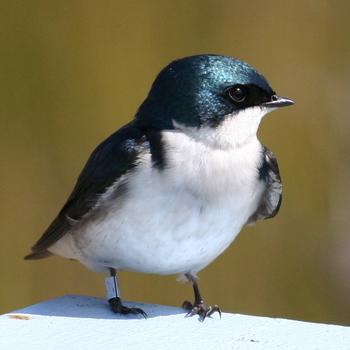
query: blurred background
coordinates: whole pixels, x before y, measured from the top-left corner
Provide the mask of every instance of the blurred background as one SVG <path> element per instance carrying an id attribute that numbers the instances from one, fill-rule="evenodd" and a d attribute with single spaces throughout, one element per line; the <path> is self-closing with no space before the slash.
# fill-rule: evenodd
<path id="1" fill-rule="evenodd" d="M 97 144 L 133 117 L 159 70 L 175 58 L 200 53 L 219 53 L 246 60 L 266 76 L 277 93 L 294 99 L 297 105 L 274 113 L 264 120 L 260 129 L 260 139 L 277 155 L 284 184 L 284 199 L 279 215 L 275 218 L 244 229 L 238 238 L 228 250 L 200 274 L 200 286 L 207 303 L 218 303 L 224 311 L 350 325 L 350 237 L 349 228 L 350 130 L 348 110 L 350 87 L 349 55 L 350 51 L 350 3 L 345 1 L 225 1 L 211 0 L 189 1 L 87 1 L 1 1 L 0 5 L 0 155 L 1 159 L 0 204 L 0 313 L 66 294 L 104 295 L 104 277 L 89 271 L 78 263 L 55 257 L 39 261 L 24 261 L 23 257 L 46 228 L 62 206 L 88 156 Z M 175 305 L 180 305 L 184 299 L 192 298 L 191 285 L 177 283 L 174 276 L 163 277 L 123 272 L 121 278 L 123 297 L 129 300 Z"/>

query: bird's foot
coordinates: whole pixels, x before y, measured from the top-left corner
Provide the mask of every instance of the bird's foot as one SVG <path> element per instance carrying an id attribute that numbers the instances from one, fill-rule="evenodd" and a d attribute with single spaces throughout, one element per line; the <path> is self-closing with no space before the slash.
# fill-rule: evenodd
<path id="1" fill-rule="evenodd" d="M 124 315 L 130 314 L 137 315 L 142 315 L 146 320 L 147 316 L 147 315 L 142 309 L 138 308 L 130 308 L 123 305 L 122 304 L 121 300 L 119 297 L 115 297 L 108 300 L 109 303 L 113 312 L 116 313 Z"/>
<path id="2" fill-rule="evenodd" d="M 181 306 L 188 312 L 185 317 L 190 317 L 195 315 L 199 315 L 200 321 L 204 321 L 206 317 L 210 317 L 216 312 L 218 312 L 221 319 L 221 311 L 218 305 L 211 306 L 207 306 L 205 305 L 203 300 L 200 301 L 200 302 L 193 304 L 192 303 L 188 301 L 184 301 L 183 305 Z"/>

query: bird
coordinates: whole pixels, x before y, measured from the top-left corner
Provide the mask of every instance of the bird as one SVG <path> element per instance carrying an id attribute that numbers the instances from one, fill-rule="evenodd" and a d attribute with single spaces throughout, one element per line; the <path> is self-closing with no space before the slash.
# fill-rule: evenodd
<path id="1" fill-rule="evenodd" d="M 120 295 L 117 277 L 118 271 L 123 270 L 162 275 L 178 275 L 193 284 L 194 302 L 186 301 L 182 305 L 188 316 L 196 315 L 202 320 L 221 311 L 218 305 L 208 306 L 200 293 L 197 274 L 227 249 L 244 226 L 276 215 L 281 205 L 282 187 L 278 164 L 275 155 L 257 139 L 257 133 L 262 117 L 278 108 L 294 104 L 293 100 L 277 95 L 264 76 L 246 62 L 227 56 L 215 54 L 202 54 L 176 59 L 162 69 L 154 81 L 148 94 L 131 121 L 103 141 L 91 154 L 64 206 L 24 259 L 39 259 L 54 255 L 78 261 L 93 271 L 107 274 L 106 286 L 109 291 L 107 298 L 112 311 L 124 315 L 131 314 L 147 316 L 141 308 L 124 306 Z"/>

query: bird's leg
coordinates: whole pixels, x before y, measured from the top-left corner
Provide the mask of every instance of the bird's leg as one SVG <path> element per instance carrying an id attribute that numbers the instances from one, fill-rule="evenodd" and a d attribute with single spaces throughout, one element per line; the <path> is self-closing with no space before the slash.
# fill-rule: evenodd
<path id="1" fill-rule="evenodd" d="M 143 310 L 139 308 L 130 308 L 123 305 L 120 296 L 118 285 L 118 281 L 115 268 L 110 268 L 110 277 L 106 277 L 106 282 L 107 298 L 113 312 L 125 315 L 128 314 L 139 314 L 146 318 L 147 318 L 147 314 Z"/>
<path id="2" fill-rule="evenodd" d="M 186 316 L 187 318 L 196 314 L 200 316 L 200 321 L 204 321 L 205 318 L 209 316 L 209 317 L 216 312 L 218 312 L 221 319 L 221 311 L 218 305 L 210 306 L 206 306 L 202 297 L 201 296 L 197 282 L 196 278 L 190 274 L 188 273 L 189 274 L 185 274 L 186 278 L 191 282 L 193 286 L 194 294 L 195 299 L 193 305 L 190 301 L 185 301 L 182 306 L 188 312 Z"/>

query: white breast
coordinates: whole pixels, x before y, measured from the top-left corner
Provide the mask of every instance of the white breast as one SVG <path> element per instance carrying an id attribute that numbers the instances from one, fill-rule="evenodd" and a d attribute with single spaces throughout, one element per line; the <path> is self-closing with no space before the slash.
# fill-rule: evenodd
<path id="1" fill-rule="evenodd" d="M 255 138 L 237 148 L 214 148 L 180 131 L 168 131 L 163 133 L 167 162 L 164 171 L 152 167 L 150 154 L 146 151 L 134 173 L 130 174 L 127 198 L 110 203 L 109 210 L 97 219 L 81 227 L 78 231 L 67 234 L 49 250 L 53 253 L 77 259 L 94 270 L 103 271 L 110 267 L 157 274 L 196 273 L 210 263 L 230 245 L 250 216 L 256 209 L 264 188 L 262 182 L 258 180 L 258 169 L 261 156 L 261 143 Z"/>

